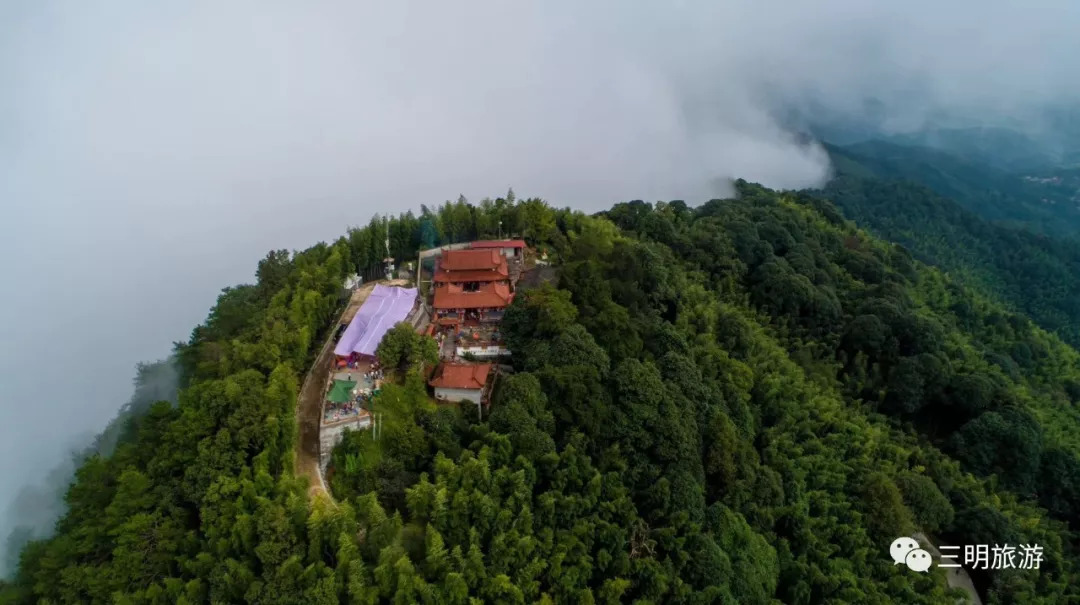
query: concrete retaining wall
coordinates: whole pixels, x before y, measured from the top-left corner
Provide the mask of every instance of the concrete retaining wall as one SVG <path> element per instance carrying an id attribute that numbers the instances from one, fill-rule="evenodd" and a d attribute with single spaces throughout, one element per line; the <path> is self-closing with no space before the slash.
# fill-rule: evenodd
<path id="1" fill-rule="evenodd" d="M 329 426 L 323 425 L 320 431 L 319 437 L 320 445 L 320 455 L 319 459 L 321 472 L 325 474 L 329 465 L 333 448 L 341 441 L 346 430 L 363 430 L 369 428 L 371 424 L 371 420 L 369 416 L 357 417 L 356 421 L 346 422 Z"/>

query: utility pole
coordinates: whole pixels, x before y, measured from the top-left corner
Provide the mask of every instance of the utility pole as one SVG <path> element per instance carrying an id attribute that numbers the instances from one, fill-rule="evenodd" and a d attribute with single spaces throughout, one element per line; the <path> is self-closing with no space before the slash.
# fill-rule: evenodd
<path id="1" fill-rule="evenodd" d="M 386 266 L 385 270 L 386 274 L 386 279 L 389 280 L 393 279 L 393 264 L 394 260 L 391 256 L 390 250 L 389 223 L 388 216 L 386 216 L 384 220 L 385 227 L 385 237 L 386 259 L 385 257 Z"/>

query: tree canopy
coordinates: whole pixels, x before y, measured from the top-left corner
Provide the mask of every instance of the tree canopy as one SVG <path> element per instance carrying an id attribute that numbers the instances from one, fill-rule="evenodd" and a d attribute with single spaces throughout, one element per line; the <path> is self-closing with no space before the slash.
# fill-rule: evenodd
<path id="1" fill-rule="evenodd" d="M 438 360 L 438 347 L 436 342 L 426 335 L 418 334 L 409 322 L 400 322 L 387 331 L 376 350 L 376 355 L 383 367 L 403 371 L 413 368 L 421 368 L 425 365 L 434 365 Z"/>
<path id="2" fill-rule="evenodd" d="M 820 195 L 775 192 L 740 180 L 737 197 L 702 204 L 628 202 L 592 216 L 510 196 L 473 205 L 463 200 L 354 229 L 338 241 L 293 254 L 271 253 L 260 265 L 257 284 L 225 289 L 207 320 L 175 351 L 185 386 L 176 405 L 153 405 L 121 436 L 112 455 L 90 456 L 78 471 L 54 537 L 28 544 L 0 602 L 161 603 L 477 603 L 954 603 L 941 568 L 919 575 L 893 565 L 887 546 L 895 537 L 921 531 L 940 544 L 1041 544 L 1042 568 L 973 575 L 987 603 L 1062 603 L 1080 599 L 1074 524 L 1080 510 L 1080 353 L 1005 304 L 997 293 L 963 281 L 856 227 Z M 519 290 L 502 323 L 515 370 L 496 380 L 490 414 L 433 403 L 417 365 L 431 361 L 430 341 L 402 323 L 390 331 L 377 353 L 387 366 L 403 370 L 378 396 L 384 430 L 348 433 L 333 452 L 328 482 L 333 498 L 310 498 L 305 481 L 294 474 L 295 408 L 300 380 L 344 304 L 343 277 L 379 261 L 386 228 L 398 258 L 412 258 L 420 246 L 493 234 L 501 228 L 551 250 L 558 263 L 558 283 Z"/>

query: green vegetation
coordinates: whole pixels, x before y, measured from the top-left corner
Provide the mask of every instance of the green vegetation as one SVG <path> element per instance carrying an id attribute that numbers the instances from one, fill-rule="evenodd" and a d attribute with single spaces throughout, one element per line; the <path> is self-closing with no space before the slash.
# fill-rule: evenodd
<path id="1" fill-rule="evenodd" d="M 512 189 L 503 197 L 482 200 L 478 205 L 471 205 L 463 196 L 454 202 L 447 202 L 434 209 L 422 205 L 419 217 L 410 211 L 389 219 L 387 224 L 378 216 L 373 217 L 366 227 L 350 229 L 347 238 L 351 252 L 349 259 L 369 279 L 381 278 L 384 269 L 385 241 L 389 235 L 391 255 L 401 263 L 417 258 L 417 251 L 443 244 L 510 236 L 526 237 L 531 241 L 561 241 L 561 232 L 554 223 L 555 216 L 545 202 L 537 198 L 518 200 Z"/>
<path id="2" fill-rule="evenodd" d="M 1046 165 L 1038 169 L 1027 162 L 1020 162 L 1011 169 L 999 168 L 978 159 L 981 154 L 971 154 L 969 149 L 947 145 L 949 152 L 912 145 L 903 145 L 875 140 L 844 147 L 826 146 L 838 176 L 892 179 L 925 185 L 940 195 L 954 200 L 967 210 L 989 221 L 1052 235 L 1076 237 L 1080 232 L 1080 170 Z"/>
<path id="3" fill-rule="evenodd" d="M 896 134 L 887 137 L 888 141 L 908 146 L 936 149 L 956 157 L 963 157 L 973 162 L 1009 172 L 1037 169 L 1058 164 L 1063 158 L 1064 147 L 1069 147 L 1067 135 L 1056 141 L 1049 140 L 1044 136 L 1038 137 L 1007 128 L 984 126 L 961 128 L 933 128 L 914 133 Z"/>
<path id="4" fill-rule="evenodd" d="M 379 344 L 376 351 L 376 355 L 383 367 L 404 372 L 412 368 L 420 368 L 425 365 L 432 366 L 438 362 L 438 344 L 431 338 L 417 333 L 409 322 L 400 322 L 390 329 Z"/>
<path id="5" fill-rule="evenodd" d="M 296 255 L 273 253 L 259 265 L 258 284 L 225 290 L 210 317 L 177 352 L 187 386 L 177 406 L 156 404 L 121 441 L 114 455 L 89 459 L 68 494 L 69 511 L 52 540 L 30 543 L 4 596 L 8 602 L 193 603 L 201 602 L 310 603 L 632 602 L 639 603 L 954 603 L 940 568 L 919 575 L 893 565 L 887 553 L 892 538 L 922 529 L 940 544 L 1035 543 L 1045 548 L 1041 570 L 1009 570 L 973 576 L 989 603 L 1062 603 L 1080 599 L 1074 522 L 1080 510 L 1080 353 L 992 298 L 847 223 L 833 205 L 809 194 L 781 194 L 739 181 L 739 200 L 713 200 L 694 210 L 681 202 L 620 204 L 596 217 L 551 208 L 538 200 L 448 204 L 438 211 L 388 221 L 404 259 L 420 246 L 489 234 L 500 219 L 559 260 L 559 283 L 519 292 L 503 323 L 516 372 L 497 381 L 490 415 L 479 421 L 471 407 L 435 406 L 428 398 L 411 339 L 402 329 L 380 352 L 403 376 L 379 395 L 383 431 L 349 433 L 334 452 L 330 485 L 336 501 L 307 499 L 304 481 L 293 476 L 294 410 L 299 372 L 308 365 L 341 300 L 340 284 L 349 268 L 377 262 L 382 221 Z"/>
<path id="6" fill-rule="evenodd" d="M 190 342 L 177 345 L 176 356 L 185 386 L 175 407 L 166 401 L 153 405 L 120 436 L 112 456 L 92 456 L 82 465 L 66 495 L 68 513 L 58 523 L 54 538 L 29 544 L 23 551 L 19 573 L 2 595 L 7 602 L 97 603 L 300 602 L 304 590 L 311 591 L 322 576 L 305 575 L 307 504 L 303 483 L 292 477 L 298 371 L 310 363 L 322 331 L 328 327 L 341 300 L 348 246 L 343 241 L 333 246 L 320 245 L 295 255 L 278 250 L 259 263 L 257 284 L 224 289 L 206 322 L 194 330 Z"/>
<path id="7" fill-rule="evenodd" d="M 1056 239 L 992 223 L 915 183 L 840 176 L 818 194 L 835 203 L 847 217 L 884 238 L 905 245 L 919 260 L 941 267 L 960 280 L 990 294 L 1031 318 L 1042 327 L 1056 333 L 1073 346 L 1080 346 L 1080 244 L 1073 240 Z"/>
<path id="8" fill-rule="evenodd" d="M 165 400 L 175 402 L 177 391 L 177 372 L 173 359 L 154 362 L 137 364 L 133 383 L 134 390 L 129 400 L 120 407 L 116 415 L 96 437 L 71 450 L 70 459 L 43 473 L 43 482 L 39 485 L 29 485 L 21 488 L 14 507 L 8 511 L 8 518 L 17 524 L 3 543 L 3 564 L 0 568 L 12 570 L 17 569 L 19 554 L 26 543 L 38 537 L 50 535 L 53 523 L 65 512 L 64 496 L 76 468 L 91 456 L 110 456 L 117 443 L 136 428 L 139 421 L 153 404 Z"/>

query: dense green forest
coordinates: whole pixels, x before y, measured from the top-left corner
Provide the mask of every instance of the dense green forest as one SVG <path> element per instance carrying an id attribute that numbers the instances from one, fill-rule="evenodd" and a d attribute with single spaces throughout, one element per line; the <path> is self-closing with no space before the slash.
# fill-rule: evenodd
<path id="1" fill-rule="evenodd" d="M 1080 234 L 1080 169 L 1047 164 L 1038 167 L 1023 164 L 1012 169 L 997 167 L 969 154 L 960 154 L 916 145 L 876 140 L 871 140 L 845 146 L 825 145 L 837 176 L 902 180 L 927 186 L 940 195 L 954 200 L 964 208 L 989 221 L 1049 235 L 1075 237 Z"/>
<path id="2" fill-rule="evenodd" d="M 1080 241 L 1046 236 L 993 223 L 922 185 L 907 181 L 842 176 L 833 180 L 816 195 L 833 202 L 855 223 L 889 240 L 903 244 L 918 259 L 946 270 L 953 276 L 990 294 L 1036 321 L 1040 326 L 1056 333 L 1073 346 L 1080 346 Z"/>
<path id="3" fill-rule="evenodd" d="M 91 457 L 79 470 L 54 538 L 29 544 L 0 602 L 181 603 L 469 603 L 473 602 L 800 603 L 955 603 L 939 567 L 920 575 L 893 565 L 887 553 L 892 538 L 921 530 L 939 544 L 1040 544 L 1045 550 L 1041 569 L 972 573 L 988 603 L 1060 603 L 1080 600 L 1075 525 L 1080 508 L 1080 355 L 1058 337 L 1000 303 L 998 295 L 916 260 L 902 247 L 860 231 L 831 203 L 812 193 L 779 193 L 739 181 L 738 199 L 714 200 L 694 209 L 683 203 L 623 203 L 593 217 L 509 195 L 473 206 L 463 200 L 352 230 L 338 241 L 293 254 L 278 250 L 259 263 L 256 284 L 225 289 L 206 322 L 176 349 L 184 387 L 176 406 L 163 401 L 129 422 L 112 455 Z M 387 420 L 378 440 L 351 432 L 333 453 L 332 500 L 309 499 L 305 481 L 293 474 L 297 383 L 343 304 L 342 280 L 379 262 L 386 227 L 396 258 L 411 258 L 419 247 L 494 235 L 500 226 L 552 251 L 559 283 L 521 291 L 503 320 L 516 371 L 499 379 L 489 417 L 431 402 L 416 360 L 430 355 L 404 337 L 381 353 L 396 356 L 396 381 L 378 399 Z"/>
<path id="4" fill-rule="evenodd" d="M 176 366 L 171 359 L 153 362 L 137 364 L 133 384 L 133 393 L 129 400 L 120 407 L 116 415 L 97 436 L 87 435 L 85 441 L 72 447 L 69 459 L 43 473 L 38 484 L 27 485 L 20 489 L 16 506 L 8 512 L 13 529 L 3 542 L 3 569 L 17 568 L 19 554 L 26 543 L 37 537 L 51 534 L 52 524 L 64 511 L 64 496 L 75 468 L 93 455 L 109 456 L 127 429 L 131 420 L 143 415 L 154 403 L 165 400 L 175 402 L 177 390 Z"/>

